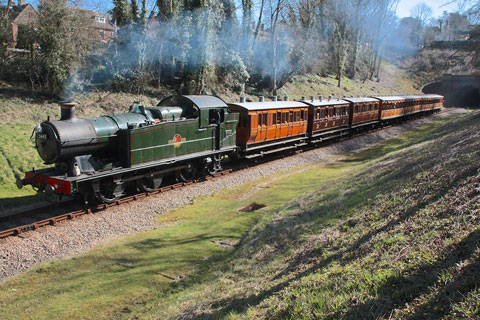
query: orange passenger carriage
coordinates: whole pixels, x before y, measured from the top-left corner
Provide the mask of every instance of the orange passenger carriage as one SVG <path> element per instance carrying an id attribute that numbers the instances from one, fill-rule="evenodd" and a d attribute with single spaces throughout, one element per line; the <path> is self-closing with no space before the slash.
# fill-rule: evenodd
<path id="1" fill-rule="evenodd" d="M 350 122 L 350 128 L 358 128 L 363 126 L 373 124 L 371 125 L 377 124 L 380 120 L 380 112 L 379 108 L 380 100 L 373 98 L 362 98 L 343 98 L 350 103 L 350 115 L 351 113 Z"/>
<path id="2" fill-rule="evenodd" d="M 424 95 L 411 95 L 409 96 L 405 96 L 406 104 L 405 111 L 405 115 L 416 114 L 428 110 L 427 101 Z"/>
<path id="3" fill-rule="evenodd" d="M 322 136 L 328 135 L 342 131 L 348 130 L 349 124 L 349 114 L 350 104 L 348 101 L 339 99 L 332 99 L 324 100 L 321 95 L 318 100 L 307 100 L 302 101 L 310 106 L 308 116 L 309 119 L 308 124 L 308 132 L 311 138 L 316 138 Z"/>
<path id="4" fill-rule="evenodd" d="M 246 152 L 256 150 L 263 149 L 284 144 L 304 143 L 307 137 L 308 113 L 308 105 L 301 102 L 291 101 L 274 101 L 264 102 L 251 102 L 235 103 L 229 104 L 229 111 L 239 113 L 239 123 L 237 127 L 237 145 L 241 150 Z"/>
<path id="5" fill-rule="evenodd" d="M 434 94 L 430 94 L 428 95 L 424 95 L 424 100 L 425 98 L 428 102 L 427 103 L 427 110 L 439 111 L 443 106 L 444 101 L 444 97 L 440 95 Z"/>
<path id="6" fill-rule="evenodd" d="M 404 116 L 406 108 L 406 100 L 404 97 L 396 96 L 373 96 L 380 101 L 380 120 L 386 120 L 389 122 L 400 118 Z"/>

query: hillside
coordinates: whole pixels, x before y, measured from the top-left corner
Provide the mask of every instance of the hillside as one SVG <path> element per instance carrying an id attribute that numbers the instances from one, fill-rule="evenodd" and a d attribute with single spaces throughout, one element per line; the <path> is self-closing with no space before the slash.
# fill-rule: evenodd
<path id="1" fill-rule="evenodd" d="M 344 153 L 305 168 L 292 170 L 210 196 L 201 198 L 186 206 L 159 217 L 157 229 L 129 237 L 70 260 L 50 262 L 0 284 L 0 305 L 4 318 L 46 318 L 204 319 L 217 318 L 240 319 L 265 318 L 318 319 L 359 318 L 413 318 L 477 319 L 480 315 L 480 246 L 479 228 L 480 210 L 480 112 L 474 112 L 439 120 L 358 153 Z M 264 208 L 251 212 L 238 211 L 252 203 L 262 204 Z"/>
<path id="2" fill-rule="evenodd" d="M 48 117 L 59 118 L 60 109 L 56 102 L 43 97 L 32 97 L 28 90 L 12 87 L 4 83 L 0 83 L 0 112 L 2 116 L 0 120 L 0 181 L 0 210 L 17 206 L 19 202 L 23 203 L 34 202 L 39 200 L 31 188 L 17 189 L 15 185 L 15 176 L 22 176 L 24 172 L 36 168 L 42 168 L 43 164 L 33 147 L 33 142 L 30 138 L 34 125 L 44 120 Z M 343 88 L 336 88 L 334 77 L 306 76 L 297 77 L 279 92 L 283 95 L 289 95 L 291 99 L 300 99 L 302 95 L 316 95 L 323 94 L 325 97 L 332 94 L 337 97 L 345 95 L 369 95 L 381 93 L 386 94 L 416 92 L 413 83 L 408 80 L 404 72 L 390 65 L 384 65 L 382 82 L 368 81 L 364 83 L 345 79 Z M 77 96 L 76 100 L 79 104 L 77 108 L 77 117 L 91 117 L 114 113 L 126 112 L 131 104 L 135 101 L 140 101 L 147 105 L 154 105 L 162 98 L 173 93 L 170 89 L 152 89 L 145 94 L 140 95 L 106 92 L 94 92 Z M 221 90 L 215 93 L 227 101 L 237 101 L 239 98 L 238 94 Z M 247 95 L 251 100 L 257 100 L 255 96 Z M 261 94 L 268 95 L 268 93 L 257 93 Z"/>

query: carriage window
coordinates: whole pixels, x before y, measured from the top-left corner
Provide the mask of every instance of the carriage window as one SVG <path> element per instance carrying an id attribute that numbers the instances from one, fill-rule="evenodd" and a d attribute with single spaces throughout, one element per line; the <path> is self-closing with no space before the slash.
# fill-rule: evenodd
<path id="1" fill-rule="evenodd" d="M 258 114 L 258 126 L 261 126 L 262 116 L 261 114 Z"/>
<path id="2" fill-rule="evenodd" d="M 301 121 L 305 120 L 304 119 L 304 110 L 301 110 L 300 115 Z"/>
<path id="3" fill-rule="evenodd" d="M 290 118 L 289 122 L 293 122 L 293 113 L 291 110 L 290 112 L 289 115 L 290 113 L 290 117 L 289 120 Z"/>
<path id="4" fill-rule="evenodd" d="M 297 122 L 300 121 L 300 111 L 296 112 L 296 120 Z"/>
<path id="5" fill-rule="evenodd" d="M 277 113 L 273 113 L 273 119 L 272 124 L 276 124 L 277 122 Z"/>
<path id="6" fill-rule="evenodd" d="M 359 113 L 359 106 L 355 106 L 355 113 Z"/>
<path id="7" fill-rule="evenodd" d="M 282 113 L 282 123 L 286 123 L 287 122 L 287 118 L 288 114 L 286 113 Z"/>
<path id="8" fill-rule="evenodd" d="M 280 124 L 281 124 L 281 112 L 277 112 L 277 123 Z"/>
<path id="9" fill-rule="evenodd" d="M 362 112 L 366 112 L 367 109 L 365 108 L 367 108 L 366 105 L 363 105 L 362 108 Z"/>
<path id="10" fill-rule="evenodd" d="M 337 108 L 336 110 L 336 114 L 337 116 L 341 116 L 341 112 L 342 112 L 341 108 Z"/>
<path id="11" fill-rule="evenodd" d="M 267 120 L 268 114 L 263 114 L 263 125 L 267 125 Z"/>
<path id="12" fill-rule="evenodd" d="M 328 111 L 328 115 L 329 117 L 333 117 L 334 113 L 334 109 L 332 108 L 331 107 Z"/>
<path id="13" fill-rule="evenodd" d="M 368 105 L 368 111 L 370 111 L 371 113 L 372 109 L 372 105 L 370 105 L 372 104 Z"/>

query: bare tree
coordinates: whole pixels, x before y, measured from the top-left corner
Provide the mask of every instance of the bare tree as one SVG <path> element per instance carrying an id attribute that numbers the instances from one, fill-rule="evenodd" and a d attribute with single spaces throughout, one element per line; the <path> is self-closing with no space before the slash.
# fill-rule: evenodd
<path id="1" fill-rule="evenodd" d="M 277 78 L 278 74 L 277 45 L 277 29 L 281 10 L 283 10 L 287 0 L 269 0 L 270 10 L 270 25 L 271 31 L 272 53 L 272 63 L 273 67 L 272 86 L 272 91 L 274 96 L 278 95 L 277 94 Z"/>
<path id="2" fill-rule="evenodd" d="M 410 11 L 410 13 L 411 17 L 416 18 L 420 21 L 422 29 L 423 30 L 432 16 L 433 15 L 433 11 L 431 7 L 426 4 L 426 3 L 422 2 L 414 6 Z"/>

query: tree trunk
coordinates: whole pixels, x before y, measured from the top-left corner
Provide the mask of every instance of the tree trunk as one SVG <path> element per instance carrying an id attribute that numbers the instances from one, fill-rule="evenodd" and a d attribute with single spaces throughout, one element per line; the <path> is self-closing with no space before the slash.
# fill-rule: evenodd
<path id="1" fill-rule="evenodd" d="M 256 41 L 258 37 L 260 30 L 262 22 L 263 11 L 264 9 L 265 0 L 262 0 L 261 4 L 260 11 L 257 24 L 255 31 L 254 37 L 252 43 L 252 49 L 255 47 Z"/>

